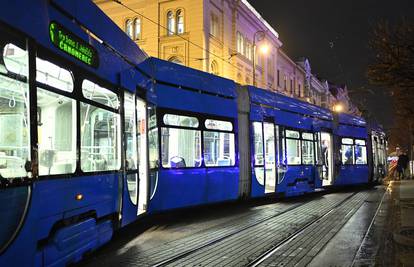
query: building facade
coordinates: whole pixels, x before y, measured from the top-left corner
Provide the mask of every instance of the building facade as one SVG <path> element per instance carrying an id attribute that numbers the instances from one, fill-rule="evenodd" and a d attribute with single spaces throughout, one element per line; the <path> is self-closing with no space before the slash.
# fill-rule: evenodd
<path id="1" fill-rule="evenodd" d="M 253 85 L 307 101 L 330 109 L 337 101 L 335 96 L 331 92 L 327 81 L 320 81 L 311 71 L 309 62 L 306 58 L 295 62 L 281 49 L 282 43 L 276 30 L 266 22 L 256 10 L 245 0 L 123 0 L 122 5 L 110 0 L 95 0 L 93 1 L 149 55 L 234 80 L 241 84 Z"/>

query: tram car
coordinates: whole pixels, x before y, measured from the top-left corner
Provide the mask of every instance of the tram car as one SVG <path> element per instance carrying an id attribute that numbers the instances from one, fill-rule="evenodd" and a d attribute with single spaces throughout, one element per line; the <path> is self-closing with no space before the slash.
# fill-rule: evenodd
<path id="1" fill-rule="evenodd" d="M 0 266 L 63 266 L 80 261 L 85 253 L 95 250 L 110 240 L 114 232 L 148 214 L 207 204 L 263 197 L 286 197 L 310 193 L 321 188 L 378 182 L 385 176 L 386 137 L 381 128 L 368 126 L 362 118 L 345 114 L 335 114 L 328 110 L 260 88 L 238 85 L 233 81 L 148 56 L 90 1 L 82 0 L 12 0 L 0 10 L 0 262 Z"/>

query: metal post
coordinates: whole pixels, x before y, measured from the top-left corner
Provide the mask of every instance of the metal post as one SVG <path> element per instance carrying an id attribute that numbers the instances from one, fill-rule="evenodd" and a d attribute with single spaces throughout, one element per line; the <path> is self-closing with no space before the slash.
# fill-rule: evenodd
<path id="1" fill-rule="evenodd" d="M 253 58 L 252 63 L 253 61 L 253 68 L 252 66 L 253 72 L 253 86 L 256 86 L 255 67 L 256 68 L 255 66 L 256 62 L 255 63 L 256 55 L 256 43 L 255 45 L 256 40 L 256 36 L 257 32 L 256 31 L 253 37 Z"/>

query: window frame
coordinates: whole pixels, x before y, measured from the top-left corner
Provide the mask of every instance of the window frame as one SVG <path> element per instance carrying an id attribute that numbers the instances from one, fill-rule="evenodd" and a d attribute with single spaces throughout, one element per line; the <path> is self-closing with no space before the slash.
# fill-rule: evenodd
<path id="1" fill-rule="evenodd" d="M 282 142 L 284 142 L 285 151 L 281 151 L 286 155 L 283 155 L 284 158 L 286 158 L 286 166 L 317 166 L 316 161 L 315 148 L 315 144 L 316 140 L 314 136 L 315 132 L 289 127 L 283 126 L 281 138 L 283 139 Z M 300 164 L 289 164 L 287 161 L 287 139 L 295 140 L 299 140 L 300 148 Z M 303 161 L 303 143 L 304 141 L 311 142 L 313 147 L 313 164 L 304 164 Z M 299 138 L 287 137 L 286 135 L 286 131 L 294 131 L 299 132 Z M 313 139 L 312 140 L 306 139 L 303 138 L 303 133 L 311 134 Z"/>
<path id="2" fill-rule="evenodd" d="M 341 165 L 346 166 L 367 166 L 369 163 L 368 144 L 368 140 L 365 138 L 361 138 L 350 136 L 339 136 L 340 140 L 339 139 L 340 147 L 340 152 L 339 150 L 340 155 L 340 159 Z M 345 145 L 352 146 L 353 151 L 352 155 L 353 157 L 353 161 L 351 165 L 351 163 L 345 164 L 342 161 L 342 146 Z M 366 151 L 367 158 L 366 159 L 366 163 L 361 164 L 357 164 L 356 161 L 356 149 L 355 151 L 356 146 L 358 146 L 365 147 Z M 350 139 L 352 140 L 352 144 L 349 144 L 343 143 L 343 139 Z M 358 145 L 356 144 L 356 140 L 364 141 L 365 143 L 365 145 Z"/>
<path id="3" fill-rule="evenodd" d="M 119 118 L 119 135 L 121 139 L 125 137 L 122 131 L 122 126 L 123 115 L 121 111 L 123 104 L 123 98 L 119 96 L 126 90 L 113 83 L 98 76 L 88 68 L 79 66 L 72 60 L 63 56 L 56 51 L 35 44 L 37 43 L 24 35 L 16 34 L 13 30 L 1 24 L 0 31 L 4 35 L 0 37 L 0 44 L 6 44 L 11 43 L 26 49 L 28 56 L 28 76 L 20 75 L 9 71 L 0 73 L 2 76 L 26 83 L 28 87 L 28 96 L 30 104 L 29 110 L 29 114 L 30 125 L 28 133 L 30 137 L 29 149 L 31 158 L 31 164 L 29 174 L 24 177 L 19 177 L 13 178 L 13 183 L 7 178 L 3 179 L 0 184 L 0 188 L 30 185 L 33 181 L 55 179 L 63 179 L 105 174 L 118 173 L 123 170 L 124 163 L 122 154 L 123 148 L 122 142 L 119 149 L 120 168 L 113 170 L 83 172 L 80 168 L 81 163 L 80 150 L 80 103 L 82 102 L 115 113 Z M 39 163 L 35 160 L 38 156 L 37 104 L 37 88 L 57 94 L 72 99 L 76 102 L 76 134 L 76 164 L 75 171 L 71 173 L 59 174 L 40 175 L 37 171 L 39 167 Z M 36 57 L 50 62 L 69 71 L 73 80 L 73 92 L 68 92 L 54 87 L 36 80 Z M 111 108 L 84 97 L 82 93 L 82 81 L 85 79 L 91 81 L 109 90 L 117 95 L 119 103 L 118 109 Z"/>
<path id="4" fill-rule="evenodd" d="M 173 170 L 196 169 L 209 169 L 232 168 L 237 167 L 239 163 L 237 158 L 238 148 L 238 136 L 236 132 L 237 125 L 235 125 L 235 119 L 229 117 L 225 117 L 194 112 L 185 111 L 167 108 L 158 107 L 156 108 L 157 124 L 156 128 L 158 132 L 158 159 L 159 163 L 157 168 L 154 169 L 159 170 Z M 200 149 L 202 160 L 200 166 L 196 167 L 184 167 L 176 168 L 166 167 L 162 166 L 162 143 L 161 138 L 162 128 L 168 128 L 189 130 L 200 131 Z M 229 166 L 206 166 L 204 158 L 204 132 L 214 132 L 227 133 L 234 134 L 234 143 L 235 159 L 233 164 Z M 193 117 L 197 118 L 199 123 L 198 127 L 192 127 L 178 126 L 166 125 L 163 120 L 164 114 L 169 114 L 182 116 Z M 205 121 L 208 119 L 226 121 L 232 123 L 233 127 L 233 131 L 217 130 L 209 129 L 205 127 Z"/>
<path id="5" fill-rule="evenodd" d="M 165 14 L 166 22 L 166 35 L 169 36 L 173 36 L 177 34 L 176 31 L 177 26 L 176 23 L 176 15 L 174 11 L 170 9 L 171 10 L 167 10 Z M 169 16 L 171 13 L 171 17 Z M 170 28 L 171 27 L 173 28 Z"/>
<path id="6" fill-rule="evenodd" d="M 185 23 L 185 13 L 183 8 L 177 8 L 173 15 L 175 16 L 175 34 L 178 35 L 182 35 L 186 33 L 185 30 L 186 30 Z M 180 23 L 179 21 L 180 17 L 182 20 L 182 25 L 183 31 L 181 32 L 179 32 L 179 27 Z"/>
<path id="7" fill-rule="evenodd" d="M 367 139 L 359 138 L 354 138 L 354 165 L 359 166 L 361 166 L 368 165 L 368 154 Z M 365 157 L 366 163 L 356 163 L 356 147 L 359 146 L 365 148 L 366 158 Z M 356 144 L 357 141 L 364 141 L 365 144 L 363 145 Z"/>
<path id="8" fill-rule="evenodd" d="M 31 41 L 25 36 L 18 35 L 11 29 L 0 24 L 0 49 L 1 53 L 0 55 L 1 65 L 4 65 L 6 72 L 0 72 L 0 76 L 26 84 L 27 88 L 29 106 L 28 107 L 28 121 L 29 119 L 28 130 L 29 137 L 28 140 L 28 152 L 30 156 L 30 160 L 25 162 L 32 162 L 37 156 L 37 127 L 33 123 L 36 119 L 37 115 L 32 113 L 36 110 L 37 105 L 32 104 L 37 102 L 36 97 L 36 91 L 34 87 L 34 81 L 30 77 L 36 74 L 36 69 L 32 67 L 36 60 L 36 52 L 28 45 Z M 27 54 L 27 75 L 22 75 L 8 70 L 3 58 L 3 49 L 7 44 L 12 44 L 20 48 L 23 47 Z M 3 176 L 0 180 L 0 189 L 4 188 L 24 186 L 32 184 L 33 180 L 38 177 L 33 177 L 33 172 L 32 163 L 30 171 L 26 171 L 26 175 L 7 178 Z"/>
<path id="9" fill-rule="evenodd" d="M 123 169 L 124 164 L 122 158 L 123 145 L 121 144 L 120 152 L 119 155 L 121 163 L 119 169 L 111 170 L 85 172 L 81 170 L 81 149 L 80 108 L 82 102 L 114 113 L 119 116 L 119 123 L 120 139 L 124 138 L 124 135 L 122 131 L 123 127 L 121 122 L 123 119 L 123 114 L 121 114 L 121 108 L 123 104 L 123 98 L 119 95 L 125 91 L 125 89 L 120 90 L 118 86 L 98 77 L 87 69 L 79 67 L 75 63 L 49 51 L 47 48 L 37 47 L 36 53 L 39 58 L 46 60 L 69 71 L 72 75 L 74 83 L 74 88 L 72 92 L 64 91 L 42 83 L 35 80 L 33 86 L 36 96 L 37 94 L 36 89 L 39 87 L 45 90 L 76 100 L 76 154 L 77 156 L 75 173 L 65 174 L 38 175 L 38 179 L 42 180 L 68 178 L 79 177 L 89 175 L 104 174 L 117 173 Z M 112 108 L 89 99 L 85 98 L 82 91 L 82 84 L 84 80 L 88 80 L 94 83 L 109 90 L 117 95 L 119 104 L 118 109 Z M 37 129 L 35 129 L 36 143 L 37 145 Z M 34 73 L 36 73 L 36 65 L 34 65 Z M 31 97 L 31 101 L 37 100 L 37 96 L 34 100 Z M 34 59 L 36 61 L 36 55 Z"/>

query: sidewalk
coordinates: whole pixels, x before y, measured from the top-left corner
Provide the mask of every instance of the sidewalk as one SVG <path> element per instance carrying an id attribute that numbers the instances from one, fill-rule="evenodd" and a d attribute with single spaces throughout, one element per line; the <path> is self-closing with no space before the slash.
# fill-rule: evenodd
<path id="1" fill-rule="evenodd" d="M 380 205 L 369 229 L 354 260 L 353 266 L 414 266 L 414 180 L 403 180 L 401 181 L 389 181 L 387 191 Z"/>

